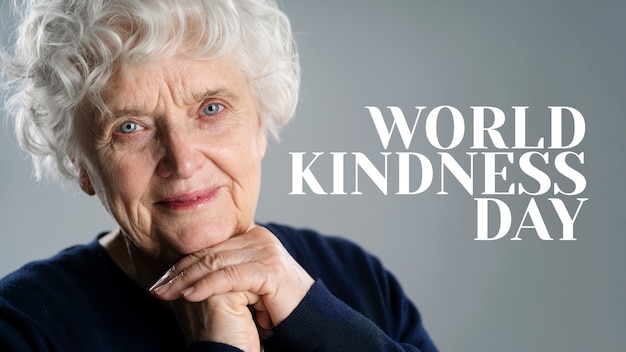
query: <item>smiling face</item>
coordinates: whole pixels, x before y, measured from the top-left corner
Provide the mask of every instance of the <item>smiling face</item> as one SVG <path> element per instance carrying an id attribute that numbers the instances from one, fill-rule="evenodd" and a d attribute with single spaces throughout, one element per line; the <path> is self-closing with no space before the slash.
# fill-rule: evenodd
<path id="1" fill-rule="evenodd" d="M 147 254 L 164 263 L 176 261 L 179 257 L 216 244 L 245 231 L 253 225 L 260 183 L 260 164 L 266 150 L 266 140 L 256 108 L 255 100 L 246 77 L 228 58 L 206 61 L 174 58 L 125 67 L 102 96 L 113 116 L 99 118 L 97 124 L 80 117 L 76 124 L 84 157 L 79 163 L 81 188 L 88 193 L 97 193 L 105 207 L 114 217 L 127 237 Z"/>

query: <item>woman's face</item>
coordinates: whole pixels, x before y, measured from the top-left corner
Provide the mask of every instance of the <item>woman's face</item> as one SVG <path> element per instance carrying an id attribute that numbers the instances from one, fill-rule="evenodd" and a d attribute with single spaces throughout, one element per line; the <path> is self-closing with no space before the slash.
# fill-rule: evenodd
<path id="1" fill-rule="evenodd" d="M 146 253 L 162 261 L 171 262 L 179 257 L 216 244 L 250 228 L 253 224 L 260 183 L 260 164 L 266 149 L 266 140 L 247 78 L 228 58 L 209 61 L 197 61 L 178 58 L 125 67 L 102 96 L 113 115 L 94 123 L 86 118 L 76 122 L 84 157 L 79 165 L 81 186 L 88 194 L 95 192 L 129 238 Z"/>

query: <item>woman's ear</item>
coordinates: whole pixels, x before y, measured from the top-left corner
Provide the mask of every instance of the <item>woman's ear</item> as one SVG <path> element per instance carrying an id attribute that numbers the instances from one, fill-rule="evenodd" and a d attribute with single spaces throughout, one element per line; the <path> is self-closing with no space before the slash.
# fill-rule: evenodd
<path id="1" fill-rule="evenodd" d="M 78 166 L 79 175 L 78 176 L 78 180 L 80 188 L 87 194 L 91 196 L 95 195 L 96 193 L 90 178 L 86 170 L 86 169 L 82 163 L 81 162 Z"/>

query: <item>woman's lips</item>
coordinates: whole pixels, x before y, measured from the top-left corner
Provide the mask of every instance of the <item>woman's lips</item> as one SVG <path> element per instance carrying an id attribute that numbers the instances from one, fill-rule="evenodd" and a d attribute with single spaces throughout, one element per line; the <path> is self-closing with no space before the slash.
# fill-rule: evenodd
<path id="1" fill-rule="evenodd" d="M 206 203 L 212 200 L 216 194 L 219 188 L 214 188 L 209 190 L 205 190 L 188 193 L 166 198 L 155 203 L 158 205 L 163 206 L 171 210 L 186 210 L 193 209 Z"/>

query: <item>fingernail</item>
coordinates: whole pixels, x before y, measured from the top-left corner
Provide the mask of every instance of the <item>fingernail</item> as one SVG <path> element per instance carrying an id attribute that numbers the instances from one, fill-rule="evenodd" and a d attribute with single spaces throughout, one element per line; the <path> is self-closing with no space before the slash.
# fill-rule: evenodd
<path id="1" fill-rule="evenodd" d="M 149 291 L 153 291 L 157 287 L 169 279 L 169 278 L 176 268 L 172 267 L 169 269 L 168 269 L 166 273 L 159 279 L 158 279 L 156 283 L 149 288 Z"/>
<path id="2" fill-rule="evenodd" d="M 195 291 L 195 286 L 191 286 L 191 287 L 185 289 L 181 291 L 181 293 L 183 296 L 187 296 L 191 294 L 191 293 Z"/>
<path id="3" fill-rule="evenodd" d="M 169 289 L 171 285 L 171 281 L 155 288 L 152 288 L 151 291 L 152 292 L 157 295 L 160 295 L 165 292 Z"/>

